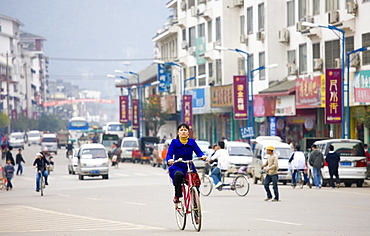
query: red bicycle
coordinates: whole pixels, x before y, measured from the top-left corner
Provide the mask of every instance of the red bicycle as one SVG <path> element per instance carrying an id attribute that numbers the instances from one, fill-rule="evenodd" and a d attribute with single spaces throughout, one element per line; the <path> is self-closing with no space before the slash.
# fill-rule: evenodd
<path id="1" fill-rule="evenodd" d="M 193 161 L 191 160 L 186 161 L 181 159 L 181 158 L 173 162 L 181 162 L 186 163 L 188 168 L 186 176 L 182 184 L 182 189 L 183 197 L 179 203 L 175 204 L 175 209 L 176 219 L 178 226 L 180 230 L 184 230 L 186 225 L 186 218 L 187 214 L 191 214 L 192 223 L 196 231 L 200 231 L 201 227 L 202 220 L 201 207 L 198 187 L 195 184 L 195 180 L 193 176 L 195 174 L 192 169 L 192 165 Z"/>

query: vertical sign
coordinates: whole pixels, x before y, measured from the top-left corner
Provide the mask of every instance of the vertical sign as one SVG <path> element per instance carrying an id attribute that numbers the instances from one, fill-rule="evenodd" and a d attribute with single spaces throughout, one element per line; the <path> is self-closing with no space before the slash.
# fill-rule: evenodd
<path id="1" fill-rule="evenodd" d="M 132 113 L 133 119 L 132 124 L 132 128 L 136 130 L 139 128 L 139 100 L 137 99 L 132 99 Z"/>
<path id="2" fill-rule="evenodd" d="M 128 121 L 128 96 L 120 96 L 119 99 L 119 105 L 120 117 L 119 122 L 122 123 L 127 123 Z"/>
<path id="3" fill-rule="evenodd" d="M 189 126 L 190 130 L 192 130 L 192 121 L 193 123 L 192 114 L 192 96 L 190 95 L 183 95 L 182 113 L 182 116 L 184 120 L 183 122 Z"/>
<path id="4" fill-rule="evenodd" d="M 158 64 L 158 74 L 157 78 L 159 82 L 158 87 L 158 91 L 161 92 L 168 92 L 169 87 L 172 82 L 172 74 L 171 67 L 172 65 L 168 63 L 163 63 L 165 64 Z"/>
<path id="5" fill-rule="evenodd" d="M 271 117 L 269 118 L 270 124 L 270 136 L 276 136 L 276 117 Z"/>
<path id="6" fill-rule="evenodd" d="M 341 123 L 342 121 L 342 78 L 341 69 L 327 69 L 326 72 L 326 81 L 325 110 L 325 122 L 326 124 L 330 124 Z"/>
<path id="7" fill-rule="evenodd" d="M 234 119 L 246 119 L 248 118 L 247 111 L 248 113 L 247 94 L 247 89 L 246 76 L 234 76 L 233 81 L 234 79 L 233 88 L 233 92 L 234 96 L 233 97 L 234 115 Z"/>

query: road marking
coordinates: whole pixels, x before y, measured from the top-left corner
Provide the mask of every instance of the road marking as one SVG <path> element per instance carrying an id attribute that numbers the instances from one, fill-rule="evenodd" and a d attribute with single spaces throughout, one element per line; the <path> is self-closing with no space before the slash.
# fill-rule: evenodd
<path id="1" fill-rule="evenodd" d="M 86 198 L 85 199 L 98 201 L 101 199 L 95 198 Z"/>
<path id="2" fill-rule="evenodd" d="M 130 175 L 125 174 L 115 173 L 114 175 L 116 176 L 129 177 Z"/>
<path id="3" fill-rule="evenodd" d="M 139 203 L 129 202 L 124 202 L 127 204 L 137 205 L 144 206 L 148 204 Z"/>
<path id="4" fill-rule="evenodd" d="M 135 173 L 135 175 L 140 176 L 150 176 L 147 174 L 139 173 Z"/>
<path id="5" fill-rule="evenodd" d="M 290 222 L 279 221 L 275 220 L 263 219 L 255 219 L 261 221 L 265 221 L 269 222 L 278 223 L 292 225 L 301 225 L 303 224 L 299 224 Z"/>
<path id="6" fill-rule="evenodd" d="M 60 196 L 65 197 L 70 197 L 70 195 L 61 194 L 57 194 Z"/>

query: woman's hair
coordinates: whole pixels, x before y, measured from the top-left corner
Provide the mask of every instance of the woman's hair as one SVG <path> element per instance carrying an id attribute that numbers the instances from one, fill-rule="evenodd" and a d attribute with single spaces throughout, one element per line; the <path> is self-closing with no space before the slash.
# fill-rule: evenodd
<path id="1" fill-rule="evenodd" d="M 225 148 L 225 144 L 224 141 L 218 141 L 218 147 L 219 145 L 221 149 L 224 149 Z"/>
<path id="2" fill-rule="evenodd" d="M 189 130 L 190 130 L 190 128 L 187 124 L 183 123 L 182 123 L 177 127 L 177 131 L 178 131 L 183 127 L 184 127 Z M 179 139 L 179 135 L 178 136 L 177 134 L 176 139 Z"/>

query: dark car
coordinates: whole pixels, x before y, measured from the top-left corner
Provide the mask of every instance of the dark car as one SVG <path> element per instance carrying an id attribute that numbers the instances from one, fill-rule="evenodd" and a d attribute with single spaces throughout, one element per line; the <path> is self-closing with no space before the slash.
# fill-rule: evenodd
<path id="1" fill-rule="evenodd" d="M 155 147 L 160 141 L 158 137 L 153 137 L 147 136 L 149 137 L 143 137 L 139 139 L 139 147 L 135 149 L 132 153 L 132 155 L 133 163 L 138 162 L 142 163 L 140 164 L 146 163 L 150 163 L 150 162 L 152 158 L 153 151 Z"/>

